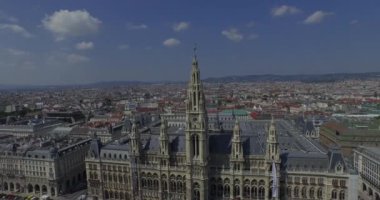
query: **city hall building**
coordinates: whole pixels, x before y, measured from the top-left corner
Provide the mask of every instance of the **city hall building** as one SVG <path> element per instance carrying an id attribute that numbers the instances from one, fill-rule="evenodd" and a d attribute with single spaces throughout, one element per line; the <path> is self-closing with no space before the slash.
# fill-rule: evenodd
<path id="1" fill-rule="evenodd" d="M 285 120 L 240 120 L 234 117 L 230 119 L 219 122 L 211 129 L 209 119 L 206 110 L 206 102 L 200 75 L 197 59 L 194 55 L 186 103 L 186 109 L 185 126 L 172 125 L 166 118 L 153 122 L 147 126 L 143 126 L 135 121 L 128 131 L 128 135 L 104 145 L 94 136 L 86 160 L 86 168 L 89 197 L 100 200 L 107 199 L 155 199 L 159 200 L 170 199 L 206 200 L 221 199 L 349 199 L 347 187 L 349 180 L 343 158 L 339 153 L 332 153 L 323 149 L 315 140 L 296 134 L 290 123 Z M 297 152 L 307 152 L 313 155 L 309 157 Z"/>

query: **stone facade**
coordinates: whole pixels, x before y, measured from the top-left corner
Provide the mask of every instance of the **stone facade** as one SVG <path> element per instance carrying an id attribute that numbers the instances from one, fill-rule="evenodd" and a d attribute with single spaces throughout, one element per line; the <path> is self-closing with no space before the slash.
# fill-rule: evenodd
<path id="1" fill-rule="evenodd" d="M 32 194 L 35 196 L 47 195 L 53 198 L 66 193 L 76 190 L 81 183 L 84 188 L 86 177 L 84 160 L 88 150 L 91 139 L 77 141 L 70 144 L 59 147 L 53 145 L 48 141 L 20 141 L 17 143 L 3 144 L 0 156 L 0 168 L 1 176 L 0 188 L 4 193 L 27 194 Z"/>
<path id="2" fill-rule="evenodd" d="M 312 146 L 311 139 L 300 136 L 294 137 L 287 131 L 282 131 L 280 141 L 277 127 L 287 128 L 287 124 L 282 121 L 270 120 L 240 120 L 232 116 L 227 117 L 219 127 L 219 116 L 210 123 L 206 108 L 206 103 L 199 71 L 197 58 L 194 56 L 188 90 L 185 115 L 164 115 L 158 123 L 142 127 L 135 121 L 128 131 L 128 135 L 110 143 L 102 145 L 99 139 L 93 138 L 86 160 L 86 166 L 88 181 L 88 192 L 90 197 L 101 200 L 108 199 L 147 199 L 151 200 L 176 199 L 201 200 L 232 199 L 329 199 L 333 186 L 337 187 L 336 191 L 338 196 L 344 190 L 343 199 L 347 199 L 347 185 L 340 181 L 348 181 L 345 165 L 342 158 L 337 159 L 333 155 L 319 149 L 318 145 Z M 322 168 L 299 169 L 285 165 L 300 161 L 307 162 L 303 156 L 289 156 L 289 150 L 302 151 L 312 151 L 316 154 L 323 156 Z M 288 187 L 297 192 L 297 196 L 288 196 L 286 192 Z M 297 182 L 298 178 L 304 180 L 303 176 L 307 178 L 306 182 Z M 339 174 L 332 170 L 339 166 Z M 305 185 L 308 195 L 303 195 Z M 299 145 L 300 141 L 308 144 Z M 290 182 L 293 177 L 295 182 Z"/>
<path id="3" fill-rule="evenodd" d="M 359 199 L 364 200 L 380 200 L 380 148 L 372 147 L 360 147 L 354 150 L 354 165 L 355 169 L 359 172 L 359 182 L 358 186 L 359 192 Z"/>

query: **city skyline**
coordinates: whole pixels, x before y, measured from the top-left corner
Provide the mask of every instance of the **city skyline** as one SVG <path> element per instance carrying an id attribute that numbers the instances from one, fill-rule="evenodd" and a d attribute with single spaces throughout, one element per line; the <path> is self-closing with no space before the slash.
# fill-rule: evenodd
<path id="1" fill-rule="evenodd" d="M 203 78 L 233 75 L 284 74 L 302 74 L 349 73 L 378 71 L 380 61 L 375 52 L 380 49 L 378 21 L 374 20 L 378 17 L 378 2 L 368 2 L 340 1 L 332 2 L 322 1 L 305 3 L 301 1 L 249 2 L 233 2 L 222 1 L 217 4 L 203 2 L 182 2 L 168 1 L 164 3 L 122 1 L 112 4 L 102 4 L 97 1 L 66 1 L 52 4 L 42 1 L 16 3 L 2 1 L 0 12 L 0 84 L 60 85 L 89 83 L 103 81 L 187 81 L 190 69 L 189 62 L 194 43 L 199 44 L 198 52 L 203 72 Z"/>

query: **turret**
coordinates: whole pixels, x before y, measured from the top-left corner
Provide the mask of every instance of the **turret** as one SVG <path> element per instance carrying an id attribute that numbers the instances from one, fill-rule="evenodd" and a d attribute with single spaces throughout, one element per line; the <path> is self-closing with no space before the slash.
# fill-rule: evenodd
<path id="1" fill-rule="evenodd" d="M 161 155 L 168 156 L 169 154 L 169 142 L 168 131 L 168 127 L 167 120 L 163 119 L 161 120 L 160 133 L 160 147 Z"/>
<path id="2" fill-rule="evenodd" d="M 279 155 L 280 157 L 278 138 L 274 120 L 273 116 L 270 125 L 268 129 L 267 143 L 266 154 L 268 160 L 272 160 L 276 162 L 280 160 Z"/>
<path id="3" fill-rule="evenodd" d="M 137 125 L 135 122 L 133 122 L 131 130 L 131 136 L 130 134 L 131 144 L 131 148 L 132 152 L 135 156 L 139 156 L 140 154 L 140 146 L 141 148 L 140 141 L 140 136 Z"/>
<path id="4" fill-rule="evenodd" d="M 243 150 L 241 138 L 241 129 L 238 120 L 236 120 L 235 123 L 233 130 L 233 134 L 231 144 L 231 155 L 230 159 L 232 167 L 235 170 L 241 170 L 243 166 L 244 159 L 243 154 Z"/>

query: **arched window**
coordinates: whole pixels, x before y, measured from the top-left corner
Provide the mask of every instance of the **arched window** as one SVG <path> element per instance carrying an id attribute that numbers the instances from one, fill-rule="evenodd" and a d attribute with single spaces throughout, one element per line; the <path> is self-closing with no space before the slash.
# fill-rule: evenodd
<path id="1" fill-rule="evenodd" d="M 105 199 L 109 199 L 109 194 L 107 190 L 105 190 Z"/>
<path id="2" fill-rule="evenodd" d="M 322 188 L 319 188 L 317 192 L 317 197 L 318 199 L 322 199 L 323 195 L 323 191 Z"/>
<path id="3" fill-rule="evenodd" d="M 40 193 L 40 186 L 36 184 L 35 187 L 35 191 L 36 195 L 38 193 Z"/>
<path id="4" fill-rule="evenodd" d="M 170 192 L 176 192 L 176 184 L 172 179 L 170 182 Z"/>
<path id="5" fill-rule="evenodd" d="M 42 194 L 47 194 L 47 187 L 48 186 L 44 185 L 42 187 Z"/>
<path id="6" fill-rule="evenodd" d="M 151 190 L 153 189 L 153 182 L 149 177 L 147 183 L 148 181 L 148 189 Z"/>
<path id="7" fill-rule="evenodd" d="M 299 197 L 299 189 L 297 185 L 294 189 L 294 197 Z"/>
<path id="8" fill-rule="evenodd" d="M 217 188 L 215 184 L 212 184 L 211 186 L 211 190 L 210 194 L 211 196 L 215 196 L 216 194 Z"/>
<path id="9" fill-rule="evenodd" d="M 345 198 L 345 191 L 343 190 L 341 190 L 339 194 L 339 200 L 344 200 Z"/>
<path id="10" fill-rule="evenodd" d="M 259 198 L 264 198 L 265 196 L 265 188 L 264 187 L 260 187 L 258 193 Z"/>
<path id="11" fill-rule="evenodd" d="M 177 181 L 177 191 L 178 193 L 182 193 L 182 182 L 181 181 Z"/>
<path id="12" fill-rule="evenodd" d="M 192 149 L 193 153 L 192 151 L 194 157 L 200 156 L 199 155 L 199 136 L 197 135 L 193 135 L 192 138 Z"/>
<path id="13" fill-rule="evenodd" d="M 337 191 L 335 190 L 333 190 L 331 196 L 332 199 L 337 199 Z"/>
<path id="14" fill-rule="evenodd" d="M 4 188 L 3 188 L 6 192 L 8 189 L 8 183 L 6 182 L 3 183 L 4 187 L 3 185 Z M 33 189 L 32 187 L 32 189 L 31 192 Z"/>
<path id="15" fill-rule="evenodd" d="M 198 183 L 194 183 L 194 188 L 193 192 L 194 196 L 194 200 L 200 200 L 200 187 Z"/>
<path id="16" fill-rule="evenodd" d="M 20 192 L 21 187 L 19 183 L 16 183 L 16 192 Z"/>
<path id="17" fill-rule="evenodd" d="M 240 187 L 237 185 L 235 185 L 234 188 L 234 193 L 233 191 L 234 195 L 233 193 L 234 197 L 240 196 Z"/>
<path id="18" fill-rule="evenodd" d="M 230 187 L 227 183 L 224 187 L 224 197 L 229 197 L 230 195 Z"/>
<path id="19" fill-rule="evenodd" d="M 287 192 L 287 197 L 291 197 L 292 195 L 292 188 L 289 186 L 288 185 Z"/>
<path id="20" fill-rule="evenodd" d="M 249 198 L 250 196 L 250 188 L 247 184 L 246 186 L 245 184 L 243 192 L 243 197 L 245 198 Z"/>
<path id="21" fill-rule="evenodd" d="M 362 186 L 362 190 L 365 191 L 367 190 L 367 188 L 365 184 L 363 182 Z"/>
<path id="22" fill-rule="evenodd" d="M 251 198 L 257 198 L 258 191 L 256 186 L 253 186 L 251 189 Z"/>
<path id="23" fill-rule="evenodd" d="M 153 185 L 154 183 L 154 190 L 158 190 L 159 186 L 159 181 L 156 179 L 155 178 Z"/>
<path id="24" fill-rule="evenodd" d="M 310 188 L 309 193 L 309 198 L 313 199 L 314 197 L 314 188 L 312 188 L 314 187 Z"/>
<path id="25" fill-rule="evenodd" d="M 55 196 L 55 188 L 53 187 L 51 187 L 50 191 L 52 196 Z"/>
<path id="26" fill-rule="evenodd" d="M 223 195 L 223 185 L 222 184 L 218 184 L 217 189 L 217 195 L 218 197 L 222 197 Z"/>
<path id="27" fill-rule="evenodd" d="M 306 187 L 303 187 L 301 193 L 302 194 L 302 198 L 307 198 L 307 191 Z"/>
<path id="28" fill-rule="evenodd" d="M 164 179 L 162 182 L 162 190 L 165 191 L 167 190 L 167 183 Z"/>
<path id="29" fill-rule="evenodd" d="M 30 184 L 28 184 L 28 193 L 32 193 L 33 191 L 33 186 Z M 6 182 L 4 183 L 5 184 L 6 184 Z M 6 186 L 8 185 L 5 185 L 5 187 Z"/>

